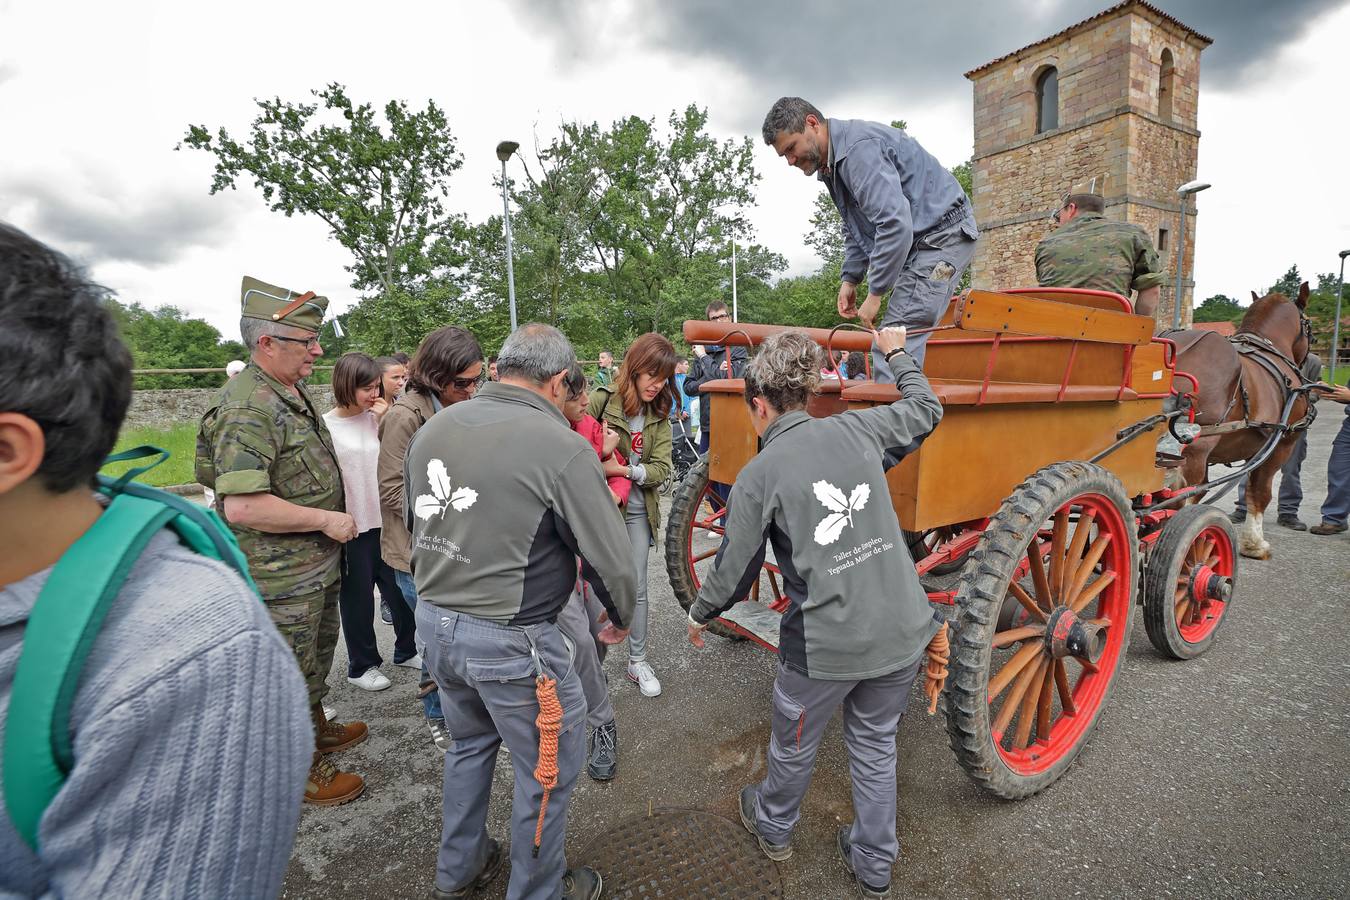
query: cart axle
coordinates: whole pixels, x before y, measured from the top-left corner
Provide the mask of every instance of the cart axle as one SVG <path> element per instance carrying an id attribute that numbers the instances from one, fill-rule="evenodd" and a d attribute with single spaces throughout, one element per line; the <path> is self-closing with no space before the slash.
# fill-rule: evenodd
<path id="1" fill-rule="evenodd" d="M 1060 659 L 1070 656 L 1094 665 L 1101 659 L 1105 648 L 1105 640 L 1102 627 L 1081 618 L 1068 606 L 1060 606 L 1050 613 L 1044 637 L 1047 650 L 1053 658 Z"/>

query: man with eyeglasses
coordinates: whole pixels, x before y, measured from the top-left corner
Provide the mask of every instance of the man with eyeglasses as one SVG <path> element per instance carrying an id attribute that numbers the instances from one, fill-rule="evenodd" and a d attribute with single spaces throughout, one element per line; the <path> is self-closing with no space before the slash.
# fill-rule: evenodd
<path id="1" fill-rule="evenodd" d="M 742 377 L 745 365 L 748 358 L 746 348 L 738 345 L 729 346 L 715 345 L 707 347 L 696 345 L 692 348 L 696 358 L 681 387 L 687 397 L 700 398 L 702 385 L 712 380 Z M 698 446 L 700 453 L 707 452 L 709 445 L 710 411 L 711 403 L 702 400 L 699 405 L 700 433 Z M 731 322 L 731 317 L 727 306 L 722 300 L 714 300 L 707 305 L 705 313 L 708 320 L 714 322 Z"/>
<path id="2" fill-rule="evenodd" d="M 317 742 L 303 800 L 323 806 L 344 803 L 360 795 L 365 787 L 362 777 L 338 771 L 326 757 L 366 739 L 367 727 L 361 722 L 342 724 L 327 720 L 322 705 L 339 631 L 340 550 L 357 532 L 353 517 L 345 512 L 343 486 L 331 436 L 302 380 L 313 374 L 314 361 L 323 353 L 318 334 L 328 301 L 311 291 L 300 293 L 245 277 L 242 286 L 241 335 L 252 356 L 244 371 L 228 382 L 202 419 L 197 439 L 196 474 L 199 482 L 215 491 L 215 508 L 235 534 L 274 624 L 293 650 L 307 684 Z"/>

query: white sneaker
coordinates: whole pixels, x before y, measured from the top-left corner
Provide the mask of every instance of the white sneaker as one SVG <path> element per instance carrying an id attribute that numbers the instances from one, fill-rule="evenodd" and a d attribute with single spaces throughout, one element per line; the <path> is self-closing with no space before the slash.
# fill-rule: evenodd
<path id="1" fill-rule="evenodd" d="M 325 719 L 329 721 L 334 721 L 336 718 L 336 708 L 325 704 L 322 707 Z"/>
<path id="2" fill-rule="evenodd" d="M 419 654 L 415 654 L 414 656 L 402 661 L 395 661 L 393 664 L 397 666 L 421 670 L 422 664 L 422 659 Z"/>
<path id="3" fill-rule="evenodd" d="M 627 678 L 638 685 L 643 696 L 654 697 L 660 695 L 662 690 L 661 685 L 650 665 L 645 660 L 629 661 L 627 669 Z"/>
<path id="4" fill-rule="evenodd" d="M 391 687 L 391 681 L 375 667 L 370 667 L 359 677 L 348 677 L 348 682 L 368 691 L 379 691 Z"/>

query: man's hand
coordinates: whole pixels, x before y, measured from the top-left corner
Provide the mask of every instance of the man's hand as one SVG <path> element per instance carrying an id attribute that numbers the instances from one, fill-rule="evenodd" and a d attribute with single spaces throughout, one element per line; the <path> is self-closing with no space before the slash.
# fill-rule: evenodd
<path id="1" fill-rule="evenodd" d="M 706 624 L 700 625 L 692 619 L 691 613 L 686 620 L 689 642 L 698 649 L 702 649 L 706 646 L 703 637 L 703 632 L 708 628 Z"/>
<path id="2" fill-rule="evenodd" d="M 1322 396 L 1335 402 L 1346 404 L 1350 404 L 1350 385 L 1334 386 L 1321 381 L 1314 389 L 1320 392 Z"/>
<path id="3" fill-rule="evenodd" d="M 882 297 L 878 294 L 870 293 L 858 312 L 858 316 L 862 324 L 871 329 L 875 330 L 877 318 L 880 308 Z"/>
<path id="4" fill-rule="evenodd" d="M 837 307 L 839 315 L 844 318 L 853 318 L 857 317 L 856 300 L 856 283 L 842 282 L 838 296 Z"/>
<path id="5" fill-rule="evenodd" d="M 321 532 L 338 543 L 346 543 L 358 536 L 354 519 L 350 514 L 343 512 L 327 512 Z"/>
<path id="6" fill-rule="evenodd" d="M 602 458 L 610 458 L 620 441 L 620 434 L 606 421 L 603 426 L 602 451 Z"/>
<path id="7" fill-rule="evenodd" d="M 703 358 L 708 354 L 704 346 L 700 344 L 695 344 L 693 347 L 693 352 L 696 357 Z"/>
<path id="8" fill-rule="evenodd" d="M 617 628 L 612 624 L 608 624 L 596 634 L 596 640 L 607 645 L 613 645 L 621 643 L 627 639 L 629 634 L 629 629 L 621 629 Z"/>
<path id="9" fill-rule="evenodd" d="M 906 328 L 902 326 L 889 326 L 878 332 L 874 331 L 874 338 L 883 355 L 897 349 L 901 349 L 905 346 L 906 336 Z"/>

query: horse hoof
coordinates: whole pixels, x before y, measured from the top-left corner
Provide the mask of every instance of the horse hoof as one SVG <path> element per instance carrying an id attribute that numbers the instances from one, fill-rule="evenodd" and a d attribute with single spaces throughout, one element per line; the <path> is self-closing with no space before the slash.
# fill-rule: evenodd
<path id="1" fill-rule="evenodd" d="M 1240 548 L 1240 555 L 1247 558 L 1262 560 L 1268 560 L 1271 555 L 1268 547 L 1254 547 L 1244 546 Z"/>

